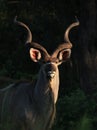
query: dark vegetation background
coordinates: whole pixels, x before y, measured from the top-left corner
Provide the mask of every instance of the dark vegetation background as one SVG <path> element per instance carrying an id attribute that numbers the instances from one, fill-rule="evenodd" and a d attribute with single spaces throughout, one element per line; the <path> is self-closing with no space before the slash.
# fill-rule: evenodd
<path id="1" fill-rule="evenodd" d="M 33 34 L 33 41 L 37 42 L 44 46 L 50 54 L 62 41 L 63 43 L 63 38 L 65 30 L 71 23 L 75 22 L 75 17 L 76 15 L 80 22 L 80 26 L 73 29 L 70 33 L 70 38 L 73 44 L 72 53 L 70 61 L 61 65 L 59 69 L 60 69 L 60 88 L 59 97 L 57 105 L 57 113 L 55 123 L 53 127 L 54 130 L 97 130 L 97 70 L 97 0 L 59 0 L 61 1 L 55 0 L 41 0 L 0 0 L 0 88 L 12 82 L 22 79 L 30 80 L 37 77 L 37 73 L 39 69 L 39 65 L 34 63 L 30 60 L 28 50 L 24 44 L 26 37 L 26 31 L 22 28 L 14 24 L 13 20 L 16 15 L 18 16 L 18 20 L 22 21 L 27 24 L 30 28 Z"/>

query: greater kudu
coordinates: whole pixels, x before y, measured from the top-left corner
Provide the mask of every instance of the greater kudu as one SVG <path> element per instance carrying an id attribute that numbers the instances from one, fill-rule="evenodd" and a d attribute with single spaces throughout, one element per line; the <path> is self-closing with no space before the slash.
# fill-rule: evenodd
<path id="1" fill-rule="evenodd" d="M 15 18 L 15 23 L 23 27 L 27 30 L 28 33 L 26 43 L 31 45 L 31 47 L 29 50 L 30 56 L 33 61 L 41 63 L 41 67 L 39 71 L 38 77 L 36 82 L 29 82 L 31 83 L 25 82 L 20 82 L 9 86 L 3 90 L 0 91 L 5 91 L 5 95 L 3 99 L 2 106 L 1 116 L 2 122 L 4 125 L 4 127 L 7 122 L 9 124 L 10 130 L 48 130 L 51 126 L 55 116 L 55 105 L 58 97 L 59 83 L 59 74 L 58 65 L 59 65 L 63 62 L 69 59 L 70 57 L 72 45 L 69 39 L 68 35 L 70 30 L 74 27 L 79 25 L 78 21 L 74 23 L 69 26 L 64 34 L 64 37 L 65 43 L 59 45 L 57 49 L 54 51 L 52 55 L 49 55 L 45 48 L 39 44 L 34 42 L 32 42 L 32 35 L 30 30 L 27 25 L 19 21 Z"/>

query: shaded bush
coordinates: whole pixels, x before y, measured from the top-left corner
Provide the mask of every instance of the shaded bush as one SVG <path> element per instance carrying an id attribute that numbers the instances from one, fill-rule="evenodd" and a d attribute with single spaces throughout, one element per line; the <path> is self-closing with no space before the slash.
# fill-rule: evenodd
<path id="1" fill-rule="evenodd" d="M 54 129 L 57 130 L 64 130 L 62 129 L 67 130 L 93 130 L 97 129 L 97 126 L 94 125 L 97 120 L 97 114 L 96 109 L 97 105 L 94 99 L 90 98 L 87 96 L 85 94 L 82 90 L 78 88 L 79 89 L 74 90 L 74 91 L 69 93 L 69 94 L 59 98 L 57 106 L 57 115 L 56 117 Z"/>

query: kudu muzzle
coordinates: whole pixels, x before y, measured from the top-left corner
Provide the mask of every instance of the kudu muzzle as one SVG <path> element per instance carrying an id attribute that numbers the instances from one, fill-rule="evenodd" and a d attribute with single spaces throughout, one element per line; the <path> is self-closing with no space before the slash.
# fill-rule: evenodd
<path id="1" fill-rule="evenodd" d="M 47 78 L 50 80 L 53 79 L 56 74 L 56 67 L 54 63 L 50 62 L 48 63 L 46 63 L 45 66 L 45 70 L 44 70 Z"/>

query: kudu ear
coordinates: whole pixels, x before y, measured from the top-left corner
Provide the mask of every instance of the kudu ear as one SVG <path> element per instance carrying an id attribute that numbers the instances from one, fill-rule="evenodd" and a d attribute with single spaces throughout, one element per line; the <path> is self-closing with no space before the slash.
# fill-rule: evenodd
<path id="1" fill-rule="evenodd" d="M 38 62 L 41 58 L 41 54 L 39 50 L 38 49 L 30 48 L 30 55 L 31 59 L 35 62 Z"/>
<path id="2" fill-rule="evenodd" d="M 60 51 L 58 55 L 58 58 L 60 62 L 63 62 L 70 58 L 71 53 L 71 49 L 66 49 L 61 51 Z"/>

